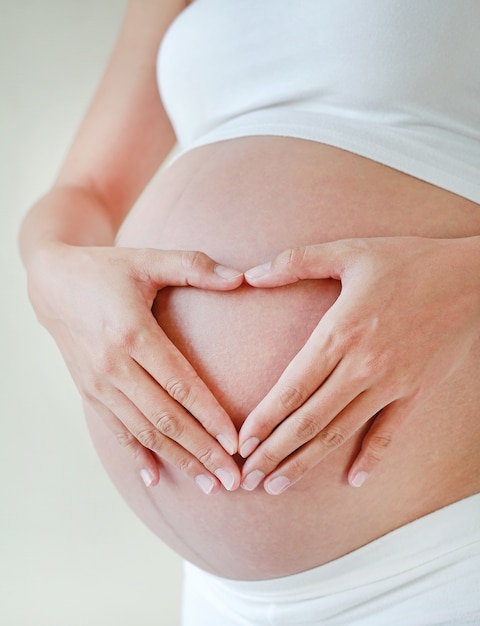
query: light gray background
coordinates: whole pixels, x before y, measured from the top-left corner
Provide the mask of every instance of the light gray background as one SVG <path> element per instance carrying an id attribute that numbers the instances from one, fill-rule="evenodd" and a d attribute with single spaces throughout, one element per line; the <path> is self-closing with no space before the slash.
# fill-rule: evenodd
<path id="1" fill-rule="evenodd" d="M 31 203 L 48 188 L 93 92 L 118 31 L 126 0 L 0 0 L 0 399 L 0 625 L 5 626 L 178 626 L 181 572 L 180 560 L 138 521 L 116 493 L 98 461 L 88 437 L 76 391 L 53 341 L 37 323 L 26 297 L 25 280 L 17 252 L 17 233 L 20 220 Z"/>

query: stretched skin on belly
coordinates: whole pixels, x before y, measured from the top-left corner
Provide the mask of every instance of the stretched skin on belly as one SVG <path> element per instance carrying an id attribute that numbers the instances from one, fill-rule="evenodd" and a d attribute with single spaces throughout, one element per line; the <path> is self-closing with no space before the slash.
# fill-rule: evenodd
<path id="1" fill-rule="evenodd" d="M 216 574 L 240 578 L 263 578 L 299 572 L 336 558 L 417 517 L 479 490 L 480 400 L 477 377 L 480 348 L 441 395 L 420 410 L 415 423 L 399 432 L 383 465 L 362 489 L 353 489 L 346 483 L 346 472 L 359 445 L 362 433 L 325 459 L 298 484 L 279 497 L 268 496 L 261 488 L 253 492 L 221 492 L 209 498 L 171 466 L 164 465 L 159 486 L 147 490 L 130 466 L 125 454 L 94 416 L 86 416 L 97 450 L 120 492 L 138 515 L 165 541 L 186 558 Z M 287 247 L 350 237 L 412 235 L 435 237 L 461 237 L 480 233 L 480 207 L 454 195 L 380 165 L 341 150 L 301 140 L 253 137 L 223 142 L 187 153 L 166 170 L 152 185 L 123 227 L 118 243 L 125 246 L 200 249 L 222 263 L 244 269 L 263 262 Z M 340 283 L 330 280 L 303 283 L 274 290 L 256 290 L 245 286 L 234 292 L 216 293 L 178 287 L 161 291 L 153 310 L 162 327 L 192 362 L 239 427 L 248 413 L 268 390 L 340 292 Z"/>

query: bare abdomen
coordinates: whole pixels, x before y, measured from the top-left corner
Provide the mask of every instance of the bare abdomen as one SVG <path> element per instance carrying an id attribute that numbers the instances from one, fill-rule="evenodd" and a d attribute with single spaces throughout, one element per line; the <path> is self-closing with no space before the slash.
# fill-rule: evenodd
<path id="1" fill-rule="evenodd" d="M 146 490 L 122 452 L 103 426 L 90 417 L 89 425 L 100 456 L 129 505 L 162 538 L 192 562 L 219 575 L 251 579 L 283 575 L 307 569 L 333 559 L 417 517 L 479 489 L 480 399 L 476 375 L 480 361 L 480 349 L 442 392 L 397 434 L 386 461 L 361 489 L 353 489 L 346 483 L 346 473 L 359 443 L 361 434 L 322 462 L 299 483 L 278 498 L 267 495 L 261 488 L 253 492 L 221 492 L 208 498 L 173 468 L 165 466 L 159 486 Z M 242 270 L 267 260 L 286 247 L 352 237 L 410 235 L 434 237 L 461 237 L 480 233 L 480 207 L 454 195 L 370 161 L 330 147 L 294 139 L 257 137 L 234 140 L 200 148 L 180 158 L 154 183 L 122 230 L 118 245 L 202 250 L 218 261 Z M 162 327 L 194 364 L 239 427 L 251 409 L 269 389 L 339 293 L 340 285 L 335 281 L 308 281 L 293 286 L 261 291 L 246 287 L 227 293 L 203 292 L 189 288 L 165 289 L 156 302 L 155 313 Z"/>

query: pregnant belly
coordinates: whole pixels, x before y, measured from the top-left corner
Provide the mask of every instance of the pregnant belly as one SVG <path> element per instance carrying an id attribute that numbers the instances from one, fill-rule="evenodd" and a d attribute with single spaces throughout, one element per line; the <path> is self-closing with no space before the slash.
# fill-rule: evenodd
<path id="1" fill-rule="evenodd" d="M 480 461 L 476 452 L 480 443 L 478 372 L 479 354 L 475 354 L 446 389 L 427 406 L 422 406 L 416 419 L 399 432 L 383 465 L 360 490 L 353 489 L 346 483 L 346 473 L 360 443 L 362 432 L 319 464 L 303 480 L 279 497 L 271 497 L 262 490 L 225 492 L 207 496 L 175 469 L 165 463 L 159 486 L 147 490 L 134 472 L 126 455 L 94 416 L 87 416 L 95 445 L 116 485 L 132 508 L 157 534 L 182 555 L 215 574 L 239 578 L 264 578 L 302 571 L 334 559 L 419 516 L 479 490 Z M 234 140 L 203 147 L 184 155 L 157 178 L 125 224 L 117 243 L 127 246 L 202 250 L 218 261 L 242 270 L 265 261 L 286 247 L 350 237 L 412 235 L 435 237 L 461 237 L 480 233 L 480 207 L 454 195 L 360 157 L 330 147 L 295 139 L 258 137 Z M 235 292 L 215 293 L 185 288 L 167 289 L 160 293 L 153 310 L 161 326 L 192 362 L 239 428 L 254 405 L 264 396 L 340 292 L 340 283 L 326 279 L 263 291 L 244 286 Z"/>

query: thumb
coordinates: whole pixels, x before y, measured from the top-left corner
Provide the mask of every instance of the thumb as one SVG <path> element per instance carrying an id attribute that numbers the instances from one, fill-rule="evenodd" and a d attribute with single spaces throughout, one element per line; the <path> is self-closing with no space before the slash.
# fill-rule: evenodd
<path id="1" fill-rule="evenodd" d="M 340 280 L 345 270 L 351 251 L 347 241 L 336 241 L 327 243 L 291 248 L 283 251 L 270 262 L 250 269 L 245 272 L 245 279 L 248 284 L 258 287 L 275 287 L 289 284 L 308 279 L 326 279 L 330 278 Z"/>
<path id="2" fill-rule="evenodd" d="M 158 289 L 168 286 L 191 286 L 204 289 L 219 290 L 229 290 L 237 288 L 243 281 L 243 272 L 217 263 L 207 255 L 199 251 L 173 250 L 160 250 L 148 249 L 141 252 L 139 267 L 145 278 Z"/>

